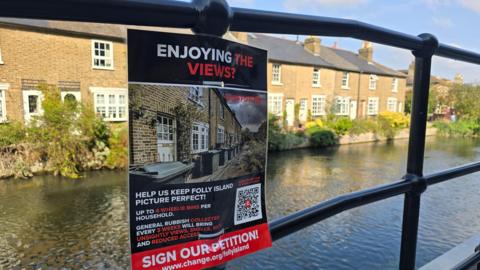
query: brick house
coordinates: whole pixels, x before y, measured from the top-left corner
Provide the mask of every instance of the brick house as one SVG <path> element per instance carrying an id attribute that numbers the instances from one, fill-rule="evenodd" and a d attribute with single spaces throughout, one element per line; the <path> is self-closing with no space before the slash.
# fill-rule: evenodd
<path id="1" fill-rule="evenodd" d="M 269 112 L 281 117 L 285 117 L 288 126 L 294 126 L 294 123 L 305 123 L 308 119 L 325 116 L 329 112 L 348 117 L 352 119 L 359 118 L 375 117 L 378 113 L 385 111 L 403 112 L 405 100 L 406 78 L 405 74 L 386 67 L 373 61 L 373 48 L 369 42 L 364 42 L 362 47 L 357 54 L 346 50 L 321 45 L 321 40 L 317 37 L 308 37 L 302 42 L 258 34 L 234 33 L 238 41 L 268 50 L 268 79 Z"/>
<path id="2" fill-rule="evenodd" d="M 107 121 L 120 122 L 127 120 L 127 73 L 125 35 L 124 28 L 117 26 L 83 23 L 12 19 L 1 18 L 0 23 L 0 122 L 15 121 L 27 122 L 34 116 L 42 113 L 42 94 L 37 87 L 43 83 L 57 86 L 61 91 L 61 97 L 74 99 L 93 106 L 97 113 Z"/>
<path id="3" fill-rule="evenodd" d="M 211 150 L 231 150 L 241 144 L 241 125 L 221 94 L 217 89 L 194 87 L 177 87 L 137 84 L 132 84 L 129 89 L 130 93 L 131 112 L 129 116 L 130 134 L 130 160 L 132 166 L 144 165 L 157 162 L 192 161 L 204 159 L 206 155 L 210 155 Z"/>

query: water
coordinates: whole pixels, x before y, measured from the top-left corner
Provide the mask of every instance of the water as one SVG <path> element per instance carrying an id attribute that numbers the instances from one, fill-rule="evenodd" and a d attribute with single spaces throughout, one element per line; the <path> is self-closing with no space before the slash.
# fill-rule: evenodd
<path id="1" fill-rule="evenodd" d="M 31 180 L 0 181 L 0 269 L 33 269 L 50 267 L 54 269 L 64 267 L 72 269 L 123 269 L 129 267 L 126 183 L 124 173 L 118 172 L 89 173 L 86 179 L 70 180 L 53 177 L 36 177 Z M 230 269 L 398 269 L 403 199 L 401 196 L 345 212 L 276 242 L 273 248 L 237 260 L 229 264 Z M 300 150 L 270 155 L 267 183 L 268 218 L 274 219 L 344 193 L 371 187 L 398 179 L 404 174 L 407 145 L 406 141 L 397 141 L 392 144 L 379 143 L 344 146 L 327 150 Z M 417 266 L 421 266 L 480 231 L 480 184 L 479 173 L 431 187 L 425 192 L 422 200 L 418 247 Z M 427 146 L 425 170 L 431 172 L 473 161 L 480 160 L 480 140 L 429 138 Z"/>

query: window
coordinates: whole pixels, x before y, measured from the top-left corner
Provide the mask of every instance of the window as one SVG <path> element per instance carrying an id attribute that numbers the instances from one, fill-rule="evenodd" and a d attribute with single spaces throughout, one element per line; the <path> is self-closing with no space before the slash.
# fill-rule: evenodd
<path id="1" fill-rule="evenodd" d="M 269 93 L 268 96 L 268 111 L 273 114 L 278 116 L 282 115 L 282 110 L 283 94 L 279 94 Z"/>
<path id="2" fill-rule="evenodd" d="M 61 91 L 61 100 L 64 101 L 66 100 L 80 102 L 81 100 L 81 95 L 80 91 Z"/>
<path id="3" fill-rule="evenodd" d="M 221 119 L 224 119 L 225 117 L 225 108 L 222 103 L 223 102 L 219 101 L 219 112 L 218 112 Z"/>
<path id="4" fill-rule="evenodd" d="M 398 111 L 397 110 L 397 99 L 395 98 L 388 98 L 387 101 L 387 111 L 394 112 Z"/>
<path id="5" fill-rule="evenodd" d="M 341 87 L 345 89 L 348 89 L 349 87 L 349 72 L 343 72 L 342 74 L 342 78 Z"/>
<path id="6" fill-rule="evenodd" d="M 42 105 L 43 95 L 41 91 L 35 90 L 24 90 L 23 93 L 24 110 L 24 114 L 25 122 L 28 123 L 32 120 L 32 117 L 37 116 L 39 116 L 43 114 Z"/>
<path id="7" fill-rule="evenodd" d="M 312 116 L 314 116 L 325 115 L 326 111 L 325 109 L 326 103 L 326 97 L 323 95 L 312 95 Z"/>
<path id="8" fill-rule="evenodd" d="M 217 129 L 217 143 L 219 144 L 223 144 L 225 141 L 225 130 L 223 126 L 219 126 Z"/>
<path id="9" fill-rule="evenodd" d="M 113 43 L 108 41 L 92 40 L 92 65 L 94 69 L 113 69 Z"/>
<path id="10" fill-rule="evenodd" d="M 192 153 L 197 153 L 201 152 L 208 151 L 208 133 L 209 131 L 208 124 L 204 123 L 194 123 L 192 129 Z"/>
<path id="11" fill-rule="evenodd" d="M 312 81 L 312 86 L 315 87 L 319 87 L 321 86 L 320 79 L 320 70 L 318 68 L 314 68 L 313 70 Z"/>
<path id="12" fill-rule="evenodd" d="M 281 65 L 279 64 L 272 64 L 272 83 L 275 84 L 281 84 Z"/>
<path id="13" fill-rule="evenodd" d="M 165 117 L 163 116 L 158 116 L 157 119 L 157 134 L 158 142 L 168 143 L 172 143 L 174 140 L 174 123 L 172 118 Z"/>
<path id="14" fill-rule="evenodd" d="M 92 87 L 91 89 L 94 94 L 94 104 L 96 113 L 100 116 L 106 121 L 127 121 L 127 89 L 116 89 L 108 88 Z"/>
<path id="15" fill-rule="evenodd" d="M 3 64 L 4 64 L 2 56 L 2 52 L 0 48 L 0 65 Z"/>
<path id="16" fill-rule="evenodd" d="M 393 78 L 392 81 L 392 92 L 398 92 L 398 78 Z"/>
<path id="17" fill-rule="evenodd" d="M 6 90 L 8 89 L 9 85 L 0 83 L 0 122 L 4 122 L 7 121 L 6 112 Z"/>
<path id="18" fill-rule="evenodd" d="M 367 114 L 370 115 L 377 115 L 378 113 L 378 102 L 379 98 L 377 97 L 372 97 L 368 98 L 368 107 Z"/>
<path id="19" fill-rule="evenodd" d="M 349 113 L 349 102 L 350 98 L 348 97 L 336 97 L 335 101 L 335 105 L 334 110 L 335 110 L 335 114 L 340 115 L 348 115 Z"/>
<path id="20" fill-rule="evenodd" d="M 375 90 L 377 87 L 377 82 L 378 78 L 377 75 L 373 75 L 373 74 L 369 76 L 369 89 L 371 90 Z"/>
<path id="21" fill-rule="evenodd" d="M 188 98 L 192 101 L 196 103 L 201 106 L 203 106 L 203 103 L 201 99 L 203 95 L 203 89 L 199 87 L 190 87 L 189 97 Z"/>

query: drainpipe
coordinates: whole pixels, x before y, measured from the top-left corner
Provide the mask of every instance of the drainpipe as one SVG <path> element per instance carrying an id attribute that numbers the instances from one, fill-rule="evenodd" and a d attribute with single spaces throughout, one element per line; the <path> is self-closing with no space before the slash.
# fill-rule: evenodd
<path id="1" fill-rule="evenodd" d="M 361 78 L 362 74 L 363 76 L 363 71 L 360 71 L 359 78 L 357 86 L 357 106 L 356 110 L 357 110 L 356 114 L 356 118 L 355 119 L 359 118 L 360 101 L 360 94 Z"/>

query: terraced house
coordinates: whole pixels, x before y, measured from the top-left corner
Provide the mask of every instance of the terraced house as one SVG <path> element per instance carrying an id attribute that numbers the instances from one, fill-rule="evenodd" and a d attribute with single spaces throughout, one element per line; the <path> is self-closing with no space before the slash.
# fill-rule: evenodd
<path id="1" fill-rule="evenodd" d="M 330 112 L 353 119 L 360 118 L 374 117 L 379 113 L 384 111 L 403 112 L 406 84 L 406 75 L 377 63 L 373 59 L 373 48 L 369 42 L 364 42 L 362 48 L 356 53 L 332 47 L 322 46 L 320 38 L 316 37 L 309 37 L 301 42 L 259 34 L 253 34 L 235 33 L 236 37 L 242 42 L 268 50 L 268 84 L 269 112 L 281 117 L 284 117 L 288 126 L 300 125 L 308 120 L 324 116 Z"/>
<path id="2" fill-rule="evenodd" d="M 120 122 L 127 120 L 127 70 L 126 59 L 125 30 L 117 26 L 82 23 L 11 19 L 0 19 L 0 118 L 1 122 L 10 121 L 22 121 L 28 123 L 32 117 L 42 113 L 42 93 L 38 87 L 42 84 L 56 85 L 60 90 L 62 99 L 69 98 L 89 104 L 94 107 L 95 111 L 107 121 Z"/>

